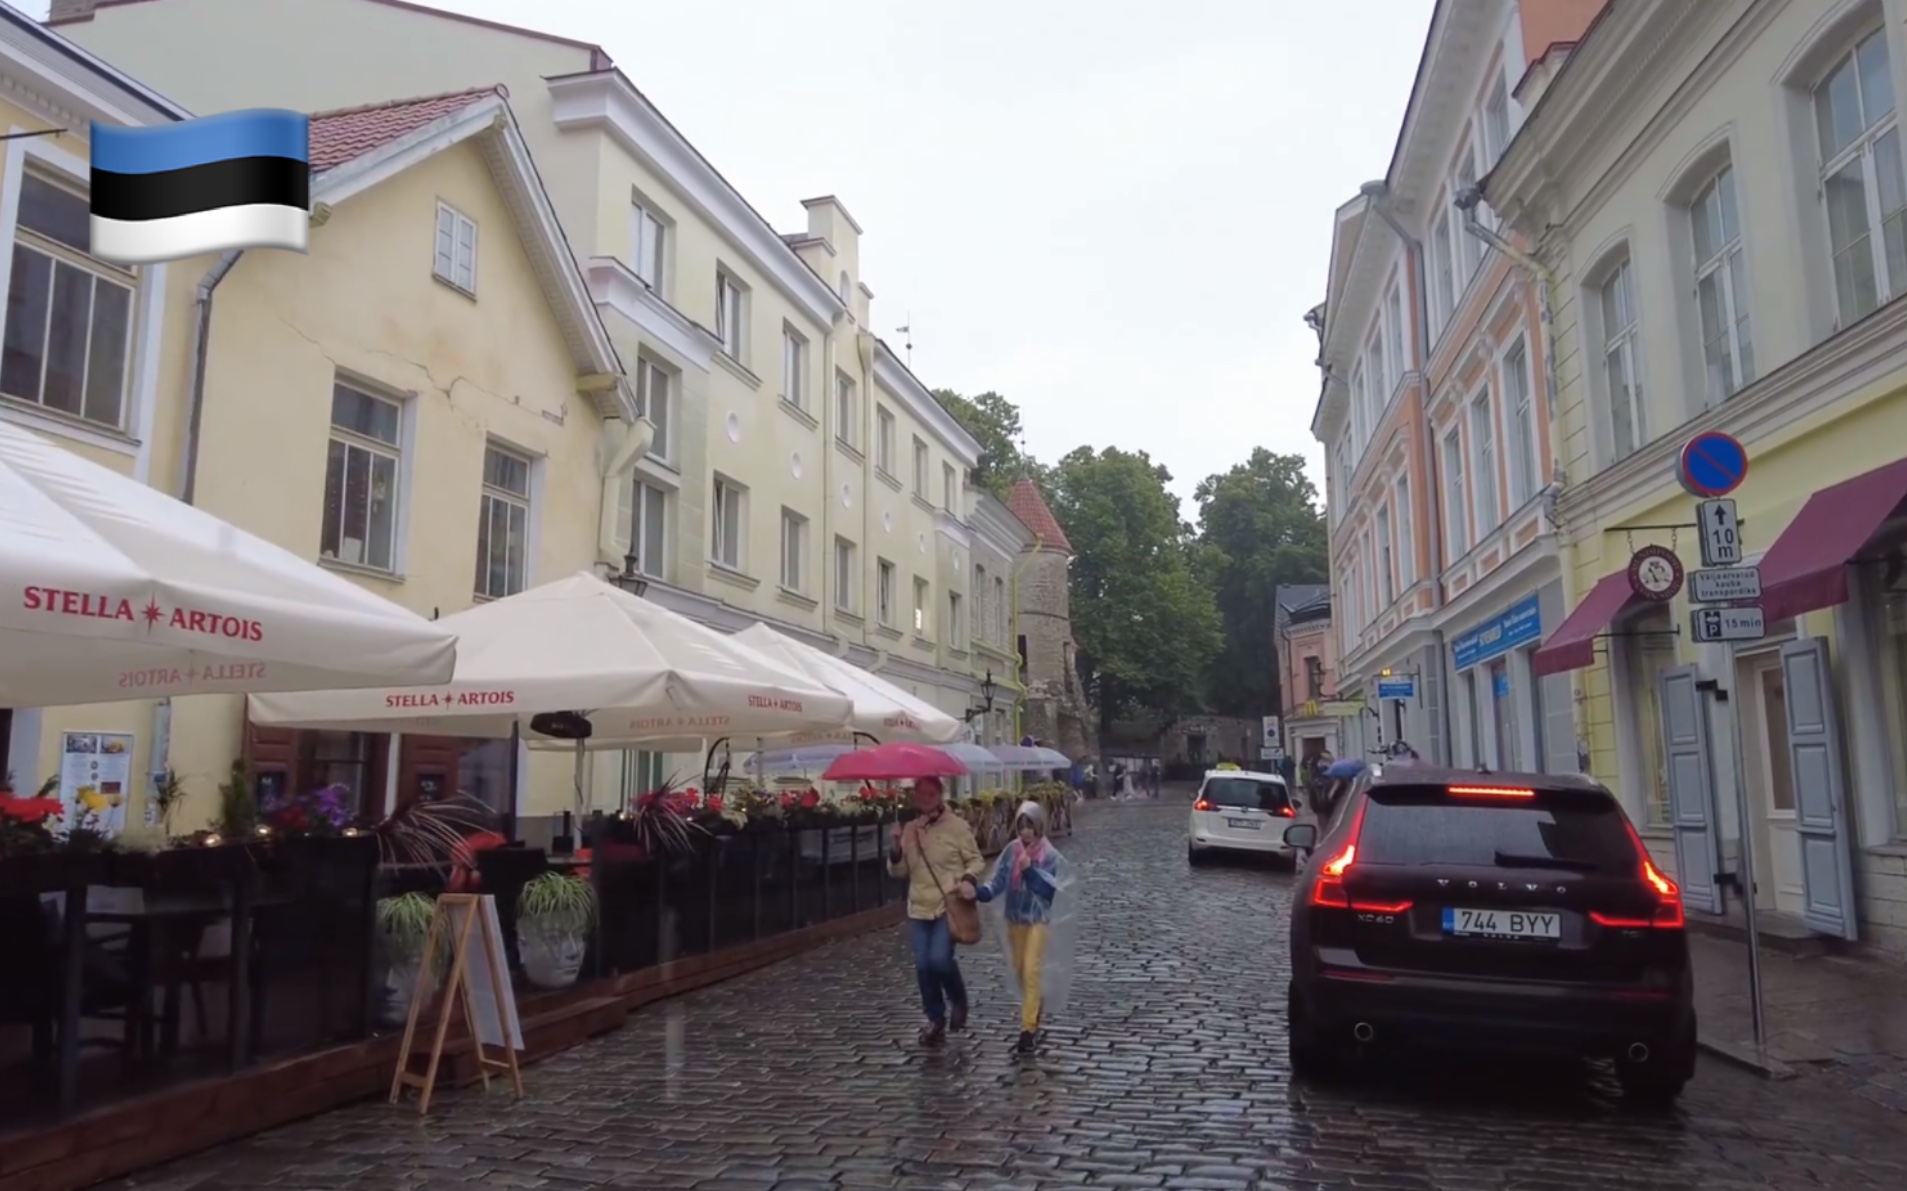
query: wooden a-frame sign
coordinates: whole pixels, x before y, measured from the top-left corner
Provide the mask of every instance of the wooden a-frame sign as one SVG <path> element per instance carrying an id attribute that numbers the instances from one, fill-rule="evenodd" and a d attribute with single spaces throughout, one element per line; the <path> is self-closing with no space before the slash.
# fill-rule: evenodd
<path id="1" fill-rule="evenodd" d="M 437 898 L 404 1034 L 389 1099 L 397 1105 L 406 1086 L 419 1089 L 419 1115 L 428 1113 L 454 1011 L 461 1006 L 485 1091 L 493 1074 L 508 1074 L 515 1100 L 523 1097 L 523 1088 L 517 1054 L 523 1048 L 522 1029 L 506 971 L 505 954 L 493 895 L 444 893 Z M 442 990 L 433 1038 L 422 1074 L 410 1070 L 419 1020 L 429 997 L 435 957 L 446 944 L 450 953 L 449 973 Z M 488 1051 L 501 1051 L 503 1058 L 493 1058 Z"/>

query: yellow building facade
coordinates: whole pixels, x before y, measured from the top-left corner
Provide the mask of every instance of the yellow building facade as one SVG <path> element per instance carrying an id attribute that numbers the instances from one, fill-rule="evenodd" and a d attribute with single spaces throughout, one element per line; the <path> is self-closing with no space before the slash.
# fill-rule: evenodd
<path id="1" fill-rule="evenodd" d="M 1544 64 L 1522 83 L 1532 116 L 1484 187 L 1488 202 L 1536 243 L 1548 267 L 1559 368 L 1560 516 L 1573 612 L 1546 636 L 1537 665 L 1572 676 L 1578 742 L 1592 773 L 1617 791 L 1695 910 L 1732 911 L 1739 895 L 1713 874 L 1739 874 L 1746 840 L 1764 914 L 1776 929 L 1824 934 L 1907 952 L 1907 588 L 1902 582 L 1907 488 L 1907 307 L 1894 299 L 1907 291 L 1895 206 L 1906 183 L 1894 145 L 1895 96 L 1907 92 L 1907 6 L 1896 4 L 1771 5 L 1744 2 L 1615 6 L 1559 66 Z M 1691 572 L 1701 564 L 1694 501 L 1677 480 L 1677 457 L 1693 436 L 1716 430 L 1740 440 L 1751 462 L 1736 499 L 1748 563 L 1762 574 L 1766 635 L 1749 641 L 1697 643 L 1687 585 L 1667 603 L 1643 598 L 1626 573 L 1637 549 L 1668 546 Z"/>
<path id="2" fill-rule="evenodd" d="M 263 7 L 240 0 L 144 0 L 96 8 L 79 2 L 57 29 L 203 112 L 264 105 L 314 111 L 399 94 L 418 95 L 500 84 L 507 88 L 564 228 L 656 434 L 621 494 L 606 537 L 624 543 L 650 599 L 728 632 L 763 622 L 858 663 L 958 717 L 978 702 L 974 641 L 973 543 L 966 480 L 980 449 L 871 327 L 874 294 L 860 268 L 861 227 L 838 197 L 806 199 L 804 227 L 779 232 L 674 127 L 599 46 L 385 0 L 288 0 Z M 700 756 L 601 758 L 592 771 L 598 802 L 641 791 L 667 776 L 699 777 Z"/>
<path id="3" fill-rule="evenodd" d="M 9 141 L 0 202 L 15 256 L 1 413 L 427 616 L 447 614 L 602 562 L 603 508 L 650 432 L 503 95 L 484 90 L 313 116 L 313 227 L 309 254 L 254 251 L 123 272 L 85 255 L 85 125 L 70 94 L 5 112 L 15 130 L 58 126 L 79 131 Z M 209 696 L 68 708 L 10 709 L 7 764 L 23 786 L 59 769 L 68 733 L 112 735 L 131 756 L 130 823 L 143 818 L 150 773 L 174 770 L 187 798 L 170 827 L 181 832 L 209 820 L 234 759 L 246 757 L 268 790 L 340 782 L 353 789 L 360 812 L 376 816 L 417 795 L 462 785 L 505 809 L 517 803 L 511 773 L 529 789 L 570 783 L 560 758 L 509 758 L 507 741 L 483 747 L 433 739 L 248 729 L 241 698 Z M 74 89 L 119 87 L 127 123 L 179 118 L 177 109 L 133 110 L 134 84 L 65 51 Z M 77 402 L 65 396 L 48 364 L 78 342 L 90 367 Z M 75 278 L 91 282 L 91 307 L 58 300 Z M 17 289 L 47 271 L 53 301 Z M 32 83 L 11 64 L 11 95 Z M 39 389 L 23 381 L 37 349 Z"/>

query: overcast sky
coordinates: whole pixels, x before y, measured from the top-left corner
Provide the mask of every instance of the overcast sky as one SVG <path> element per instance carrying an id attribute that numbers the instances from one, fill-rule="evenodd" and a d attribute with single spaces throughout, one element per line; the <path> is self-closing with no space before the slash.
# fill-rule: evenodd
<path id="1" fill-rule="evenodd" d="M 874 329 L 899 350 L 911 323 L 914 368 L 929 386 L 1004 393 L 1023 409 L 1029 450 L 1050 460 L 1083 443 L 1146 450 L 1169 467 L 1189 518 L 1196 481 L 1242 460 L 1254 446 L 1305 454 L 1322 489 L 1322 454 L 1307 431 L 1318 389 L 1315 338 L 1300 320 L 1323 297 L 1333 209 L 1387 168 L 1433 0 L 1019 0 L 734 0 L 631 4 L 626 0 L 438 0 L 437 6 L 600 43 L 660 108 L 780 231 L 804 227 L 800 198 L 835 193 L 865 229 L 862 278 L 876 293 Z"/>

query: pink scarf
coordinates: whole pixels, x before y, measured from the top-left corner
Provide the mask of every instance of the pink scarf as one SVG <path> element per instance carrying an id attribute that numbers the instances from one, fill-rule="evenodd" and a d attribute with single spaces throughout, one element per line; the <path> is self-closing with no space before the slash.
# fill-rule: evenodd
<path id="1" fill-rule="evenodd" d="M 1015 888 L 1019 886 L 1024 869 L 1043 860 L 1047 849 L 1047 840 L 1042 834 L 1030 848 L 1021 841 L 1015 841 L 1017 850 L 1013 868 L 1010 875 L 1009 888 Z"/>

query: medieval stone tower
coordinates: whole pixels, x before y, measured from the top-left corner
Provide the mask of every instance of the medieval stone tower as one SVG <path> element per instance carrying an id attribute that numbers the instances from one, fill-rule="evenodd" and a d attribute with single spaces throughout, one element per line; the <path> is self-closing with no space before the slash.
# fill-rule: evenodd
<path id="1" fill-rule="evenodd" d="M 1023 732 L 1076 759 L 1092 756 L 1088 732 L 1093 719 L 1078 678 L 1070 622 L 1069 571 L 1073 550 L 1065 534 L 1033 480 L 1023 477 L 1015 484 L 1006 502 L 1010 511 L 1031 530 L 1035 538 L 1020 560 L 1017 599 L 1019 650 L 1026 693 Z"/>

